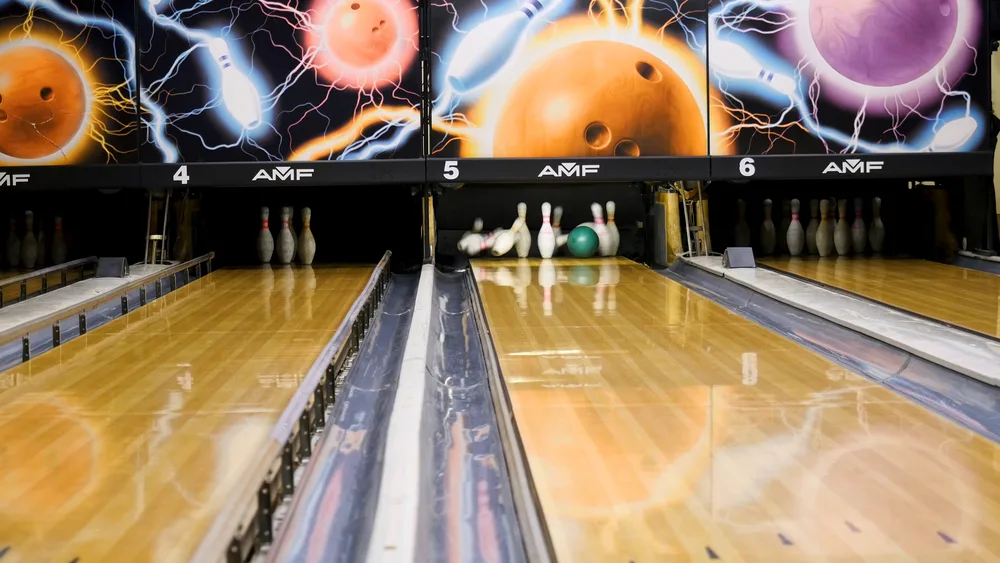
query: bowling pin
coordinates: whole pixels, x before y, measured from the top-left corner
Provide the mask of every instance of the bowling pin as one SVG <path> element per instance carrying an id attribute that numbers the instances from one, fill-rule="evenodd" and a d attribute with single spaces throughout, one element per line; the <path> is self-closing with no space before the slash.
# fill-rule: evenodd
<path id="1" fill-rule="evenodd" d="M 797 199 L 792 199 L 790 203 L 791 211 L 791 219 L 786 234 L 786 245 L 791 256 L 799 256 L 802 252 L 805 241 L 805 233 L 799 218 L 800 206 L 800 201 Z"/>
<path id="2" fill-rule="evenodd" d="M 526 258 L 530 252 L 532 238 L 530 230 L 526 223 L 527 206 L 523 201 L 517 205 L 518 213 L 518 219 L 520 222 L 520 227 L 517 231 L 516 253 L 519 258 Z"/>
<path id="3" fill-rule="evenodd" d="M 776 230 L 772 218 L 772 199 L 764 199 L 764 220 L 761 227 L 760 236 L 761 251 L 763 255 L 769 255 L 774 253 L 777 237 Z"/>
<path id="4" fill-rule="evenodd" d="M 262 107 L 259 92 L 251 80 L 242 72 L 234 66 L 228 45 L 224 39 L 218 38 L 211 38 L 206 43 L 212 56 L 222 73 L 222 97 L 224 106 L 233 119 L 246 130 L 254 130 L 262 124 Z"/>
<path id="5" fill-rule="evenodd" d="M 607 213 L 607 227 L 611 240 L 609 256 L 613 256 L 617 255 L 620 242 L 619 232 L 615 220 L 616 204 L 612 201 L 608 201 L 606 205 Z"/>
<path id="6" fill-rule="evenodd" d="M 18 268 L 20 261 L 21 242 L 17 235 L 16 228 L 16 218 L 10 218 L 10 230 L 6 245 L 6 256 L 9 267 L 16 269 Z"/>
<path id="7" fill-rule="evenodd" d="M 66 261 L 67 253 L 67 248 L 62 226 L 62 219 L 59 215 L 54 218 L 54 232 L 52 242 L 52 259 L 54 264 L 61 264 Z"/>
<path id="8" fill-rule="evenodd" d="M 872 199 L 872 209 L 873 219 L 870 227 L 868 236 L 869 242 L 874 253 L 878 254 L 882 251 L 885 235 L 885 230 L 884 225 L 880 216 L 881 200 L 878 196 Z"/>
<path id="9" fill-rule="evenodd" d="M 780 227 L 777 233 L 776 245 L 777 253 L 781 255 L 787 254 L 789 250 L 787 246 L 787 232 L 791 222 L 791 208 L 789 200 L 782 200 L 781 207 L 781 216 Z"/>
<path id="10" fill-rule="evenodd" d="M 281 210 L 281 219 L 282 223 L 276 246 L 276 252 L 279 263 L 284 264 L 289 264 L 294 256 L 294 247 L 292 235 L 289 227 L 290 215 L 290 208 L 284 206 Z"/>
<path id="11" fill-rule="evenodd" d="M 720 74 L 734 78 L 752 80 L 758 80 L 768 85 L 775 90 L 790 97 L 796 96 L 797 84 L 793 78 L 769 71 L 743 47 L 734 42 L 717 38 L 713 35 L 711 48 L 709 53 L 712 70 Z"/>
<path id="12" fill-rule="evenodd" d="M 289 217 L 289 229 L 291 233 L 292 237 L 293 247 L 293 253 L 292 262 L 298 258 L 298 236 L 294 224 L 294 207 L 288 207 Z"/>
<path id="13" fill-rule="evenodd" d="M 831 222 L 830 215 L 830 200 L 824 199 L 819 201 L 821 220 L 816 231 L 816 245 L 819 256 L 826 257 L 832 253 L 833 247 L 833 238 L 832 233 L 829 227 Z"/>
<path id="14" fill-rule="evenodd" d="M 854 254 L 863 254 L 867 241 L 867 230 L 863 220 L 863 200 L 860 198 L 854 198 L 854 206 L 856 218 L 852 226 L 852 243 Z"/>
<path id="15" fill-rule="evenodd" d="M 258 235 L 257 250 L 259 261 L 264 264 L 270 263 L 274 249 L 274 240 L 269 228 L 269 207 L 261 207 L 261 228 Z"/>
<path id="16" fill-rule="evenodd" d="M 734 246 L 739 247 L 750 247 L 750 229 L 745 217 L 746 211 L 746 204 L 744 200 L 740 199 L 737 200 L 738 220 L 735 227 L 734 238 Z"/>
<path id="17" fill-rule="evenodd" d="M 561 221 L 563 213 L 563 208 L 560 206 L 556 206 L 553 211 L 552 224 L 553 231 L 554 235 L 558 238 L 562 234 L 561 227 Z"/>
<path id="18" fill-rule="evenodd" d="M 817 254 L 816 236 L 819 224 L 818 212 L 819 210 L 819 201 L 813 198 L 810 202 L 810 221 L 805 233 L 806 245 L 809 254 Z"/>
<path id="19" fill-rule="evenodd" d="M 311 209 L 308 207 L 304 207 L 301 212 L 303 226 L 301 236 L 298 237 L 298 255 L 302 264 L 307 265 L 312 265 L 315 256 L 316 248 L 315 239 L 310 227 L 311 221 Z"/>
<path id="20" fill-rule="evenodd" d="M 838 209 L 839 219 L 835 228 L 834 242 L 838 255 L 843 256 L 849 255 L 851 250 L 851 232 L 849 224 L 847 221 L 847 199 L 842 199 L 838 201 Z"/>
<path id="21" fill-rule="evenodd" d="M 591 204 L 591 209 L 594 221 L 594 229 L 599 241 L 598 251 L 601 256 L 606 256 L 610 255 L 611 243 L 608 230 L 604 222 L 603 211 L 601 205 L 595 202 Z"/>
<path id="22" fill-rule="evenodd" d="M 552 0 L 525 0 L 517 10 L 484 21 L 470 31 L 457 46 L 446 72 L 445 81 L 450 88 L 460 94 L 473 90 L 485 84 L 501 70 L 515 55 L 524 43 L 527 29 L 531 21 L 543 11 Z"/>
<path id="23" fill-rule="evenodd" d="M 498 229 L 488 234 L 472 234 L 459 241 L 458 248 L 469 256 L 475 256 L 484 250 L 492 249 L 495 242 L 501 233 L 510 231 Z M 510 247 L 506 248 L 509 252 Z M 511 245 L 514 243 L 511 240 Z"/>
<path id="24" fill-rule="evenodd" d="M 550 223 L 551 204 L 545 201 L 542 205 L 542 225 L 538 234 L 537 243 L 540 255 L 544 260 L 552 257 L 555 248 L 556 238 L 552 227 Z"/>
<path id="25" fill-rule="evenodd" d="M 33 232 L 33 212 L 29 210 L 25 212 L 25 222 L 26 232 L 21 244 L 21 261 L 25 269 L 31 270 L 35 267 L 37 256 L 37 241 Z"/>
<path id="26" fill-rule="evenodd" d="M 483 227 L 483 220 L 480 218 L 476 218 L 474 221 L 473 230 L 464 232 L 460 239 L 465 237 L 471 234 L 476 234 L 481 232 Z"/>

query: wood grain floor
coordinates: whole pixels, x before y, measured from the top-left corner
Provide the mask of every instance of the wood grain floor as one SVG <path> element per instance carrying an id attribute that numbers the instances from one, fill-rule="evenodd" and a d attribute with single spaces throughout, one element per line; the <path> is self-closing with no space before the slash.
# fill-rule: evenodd
<path id="1" fill-rule="evenodd" d="M 498 355 L 543 510 L 560 562 L 761 561 L 995 561 L 1000 559 L 1000 448 L 990 442 L 636 264 L 618 258 L 586 261 L 478 261 L 474 264 Z M 546 315 L 546 294 L 551 300 L 551 313 Z"/>
<path id="2" fill-rule="evenodd" d="M 2 562 L 188 561 L 246 464 L 269 438 L 272 427 L 322 347 L 329 341 L 370 276 L 371 267 L 219 271 L 16 368 L 15 380 L 24 383 L 0 395 L 0 550 L 10 547 Z"/>
<path id="3" fill-rule="evenodd" d="M 784 257 L 762 259 L 760 263 L 837 288 L 957 326 L 1000 338 L 1000 276 L 924 260 L 872 258 L 808 259 Z"/>

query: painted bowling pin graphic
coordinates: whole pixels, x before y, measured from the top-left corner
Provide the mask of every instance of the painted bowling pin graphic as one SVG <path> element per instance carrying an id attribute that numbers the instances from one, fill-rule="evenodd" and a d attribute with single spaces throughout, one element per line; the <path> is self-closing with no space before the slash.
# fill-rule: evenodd
<path id="1" fill-rule="evenodd" d="M 257 246 L 257 250 L 258 258 L 261 263 L 266 264 L 270 262 L 274 251 L 274 240 L 269 228 L 269 207 L 261 207 L 261 227 L 258 235 Z"/>
<path id="2" fill-rule="evenodd" d="M 67 257 L 67 248 L 63 231 L 62 222 L 62 218 L 57 215 L 54 219 L 54 231 L 52 243 L 52 259 L 54 264 L 61 264 L 65 262 Z"/>
<path id="3" fill-rule="evenodd" d="M 262 107 L 259 92 L 250 79 L 234 65 L 228 45 L 224 39 L 218 38 L 211 38 L 206 43 L 213 58 L 221 71 L 222 77 L 222 92 L 223 104 L 231 117 L 245 130 L 254 130 L 262 124 Z"/>
<path id="4" fill-rule="evenodd" d="M 822 257 L 830 256 L 833 250 L 834 243 L 831 229 L 829 228 L 832 221 L 830 217 L 830 200 L 824 199 L 819 201 L 821 220 L 816 231 L 816 244 L 818 254 Z"/>
<path id="5" fill-rule="evenodd" d="M 810 221 L 805 233 L 806 245 L 809 254 L 817 254 L 816 236 L 820 222 L 819 219 L 819 201 L 815 199 L 810 201 Z"/>
<path id="6" fill-rule="evenodd" d="M 9 234 L 6 243 L 6 255 L 7 263 L 10 268 L 17 269 L 20 263 L 21 242 L 17 234 L 17 222 L 15 218 L 11 218 L 9 224 Z"/>
<path id="7" fill-rule="evenodd" d="M 521 226 L 517 231 L 516 251 L 518 258 L 526 258 L 530 252 L 532 238 L 530 230 L 526 222 L 527 205 L 523 202 L 518 204 L 518 220 Z"/>
<path id="8" fill-rule="evenodd" d="M 617 255 L 618 250 L 620 243 L 620 235 L 615 220 L 615 216 L 616 206 L 614 201 L 608 201 L 606 205 L 607 215 L 607 227 L 611 240 L 609 257 Z"/>
<path id="9" fill-rule="evenodd" d="M 316 250 L 316 243 L 311 228 L 311 208 L 305 207 L 301 212 L 303 226 L 301 235 L 298 238 L 298 257 L 302 264 L 307 265 L 311 265 L 314 259 Z"/>
<path id="10" fill-rule="evenodd" d="M 735 227 L 734 234 L 734 247 L 750 247 L 750 232 L 749 225 L 746 220 L 746 204 L 743 199 L 737 200 L 738 220 Z"/>
<path id="11" fill-rule="evenodd" d="M 550 222 L 551 205 L 547 202 L 542 204 L 542 225 L 538 234 L 537 243 L 540 255 L 544 259 L 551 258 L 554 252 L 556 243 L 556 238 Z"/>
<path id="12" fill-rule="evenodd" d="M 855 221 L 852 226 L 852 246 L 855 254 L 863 254 L 867 243 L 867 230 L 863 218 L 863 200 L 860 198 L 854 198 Z"/>
<path id="13" fill-rule="evenodd" d="M 289 225 L 290 219 L 290 208 L 284 206 L 281 210 L 281 219 L 282 223 L 276 246 L 276 253 L 279 263 L 284 264 L 290 264 L 294 255 L 294 244 Z"/>
<path id="14" fill-rule="evenodd" d="M 791 219 L 786 234 L 786 245 L 791 256 L 799 256 L 802 252 L 805 242 L 805 232 L 799 218 L 800 202 L 797 198 L 790 201 L 791 213 Z"/>
<path id="15" fill-rule="evenodd" d="M 774 253 L 776 245 L 777 237 L 775 226 L 772 220 L 772 200 L 766 198 L 763 205 L 764 211 L 764 220 L 761 227 L 760 236 L 761 251 L 763 255 L 770 255 Z"/>
<path id="16" fill-rule="evenodd" d="M 604 221 L 603 210 L 600 204 L 595 202 L 591 206 L 594 223 L 593 229 L 598 236 L 599 245 L 598 246 L 598 252 L 600 256 L 610 256 L 611 242 L 609 233 Z"/>
<path id="17" fill-rule="evenodd" d="M 837 251 L 838 255 L 843 256 L 849 255 L 851 250 L 851 230 L 847 218 L 847 199 L 842 199 L 838 201 L 838 211 L 839 219 L 835 228 L 834 239 L 834 244 Z"/>
<path id="18" fill-rule="evenodd" d="M 872 199 L 872 213 L 873 219 L 868 233 L 869 243 L 874 253 L 881 253 L 885 237 L 885 228 L 880 215 L 881 200 L 878 196 Z"/>
<path id="19" fill-rule="evenodd" d="M 446 72 L 445 81 L 450 88 L 460 94 L 473 90 L 485 84 L 493 77 L 513 58 L 526 39 L 528 25 L 549 5 L 555 3 L 559 0 L 527 0 L 516 10 L 484 21 L 470 31 L 458 45 Z"/>
<path id="20" fill-rule="evenodd" d="M 29 210 L 25 212 L 25 234 L 21 244 L 21 262 L 25 269 L 31 270 L 35 267 L 38 249 L 37 241 L 33 232 L 33 212 Z"/>

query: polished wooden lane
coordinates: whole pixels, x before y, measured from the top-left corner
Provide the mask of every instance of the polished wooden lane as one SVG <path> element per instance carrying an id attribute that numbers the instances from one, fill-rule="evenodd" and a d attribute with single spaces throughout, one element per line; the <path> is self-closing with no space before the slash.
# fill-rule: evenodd
<path id="1" fill-rule="evenodd" d="M 634 263 L 597 259 L 579 262 L 480 261 L 475 264 L 484 306 L 534 481 L 559 560 L 577 562 L 744 561 L 995 561 L 1000 559 L 1000 448 L 990 442 Z M 552 312 L 546 316 L 548 294 Z"/>
<path id="2" fill-rule="evenodd" d="M 1000 276 L 988 273 L 923 260 L 872 258 L 848 258 L 818 259 L 785 257 L 761 259 L 760 263 L 877 301 L 957 326 L 1000 338 Z"/>
<path id="3" fill-rule="evenodd" d="M 256 451 L 267 442 L 273 426 L 304 375 L 334 333 L 371 275 L 371 267 L 219 271 L 16 368 L 19 386 L 0 394 L 0 551 L 9 546 L 4 562 L 188 561 Z"/>

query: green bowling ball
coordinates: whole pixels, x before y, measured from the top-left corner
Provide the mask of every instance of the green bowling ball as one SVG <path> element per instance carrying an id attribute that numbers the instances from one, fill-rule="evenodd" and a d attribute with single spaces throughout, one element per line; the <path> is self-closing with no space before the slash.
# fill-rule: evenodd
<path id="1" fill-rule="evenodd" d="M 578 226 L 570 232 L 567 244 L 569 251 L 574 257 L 581 258 L 588 258 L 593 256 L 598 249 L 599 241 L 597 234 L 593 229 L 585 226 Z"/>

